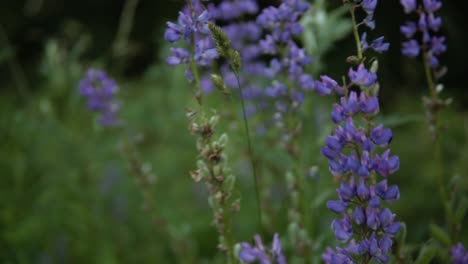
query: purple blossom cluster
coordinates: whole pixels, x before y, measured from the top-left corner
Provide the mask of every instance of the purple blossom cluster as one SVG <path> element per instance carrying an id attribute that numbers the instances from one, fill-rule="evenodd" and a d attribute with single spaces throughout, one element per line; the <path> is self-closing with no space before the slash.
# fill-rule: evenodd
<path id="1" fill-rule="evenodd" d="M 95 69 L 88 69 L 84 78 L 79 82 L 79 94 L 88 99 L 87 108 L 91 111 L 100 113 L 99 121 L 102 126 L 107 127 L 119 125 L 123 122 L 116 116 L 120 108 L 120 103 L 116 100 L 115 95 L 118 91 L 118 87 L 114 80 L 109 77 L 104 71 Z"/>
<path id="2" fill-rule="evenodd" d="M 427 54 L 430 67 L 434 69 L 439 67 L 440 63 L 438 57 L 446 51 L 445 38 L 444 36 L 437 36 L 437 34 L 440 30 L 442 23 L 441 17 L 437 17 L 435 14 L 442 6 L 441 0 L 423 0 L 422 3 L 418 4 L 417 0 L 400 0 L 406 14 L 416 13 L 419 18 L 417 21 L 406 21 L 404 25 L 400 27 L 401 33 L 408 39 L 402 45 L 402 52 L 405 56 L 413 58 L 418 56 L 423 52 Z M 421 36 L 421 41 L 417 40 L 417 36 Z"/>
<path id="3" fill-rule="evenodd" d="M 382 263 L 387 263 L 389 259 L 388 254 L 392 245 L 392 239 L 398 232 L 400 228 L 400 223 L 395 221 L 395 215 L 385 206 L 385 202 L 391 203 L 399 199 L 399 188 L 395 185 L 389 186 L 386 179 L 376 182 L 378 174 L 385 178 L 399 169 L 399 157 L 390 155 L 388 146 L 392 139 L 392 131 L 382 125 L 374 126 L 370 120 L 379 112 L 379 105 L 377 97 L 368 95 L 365 88 L 378 84 L 376 74 L 366 70 L 362 63 L 356 71 L 350 69 L 349 76 L 353 84 L 362 87 L 359 96 L 355 91 L 350 92 L 348 97 L 342 97 L 340 104 L 334 104 L 331 118 L 337 127 L 331 135 L 327 137 L 326 144 L 322 149 L 322 155 L 329 159 L 329 169 L 334 176 L 345 179 L 337 191 L 340 200 L 327 201 L 327 207 L 334 213 L 342 215 L 342 219 L 335 219 L 331 225 L 337 239 L 342 243 L 350 242 L 346 248 L 337 248 L 336 254 L 329 248 L 322 258 L 328 263 L 349 263 L 339 261 L 345 259 L 351 261 L 356 258 L 373 259 Z M 364 122 L 358 122 L 357 117 L 361 117 Z"/>
<path id="4" fill-rule="evenodd" d="M 210 74 L 203 74 L 203 69 L 212 66 L 214 61 L 219 58 L 207 24 L 209 21 L 214 22 L 219 21 L 223 24 L 222 28 L 230 39 L 232 47 L 241 54 L 244 70 L 254 75 L 258 58 L 262 53 L 260 49 L 256 44 L 262 36 L 262 27 L 252 21 L 242 21 L 242 17 L 246 15 L 253 15 L 257 13 L 259 8 L 255 0 L 223 1 L 217 4 L 209 3 L 205 8 L 199 0 L 192 0 L 191 7 L 186 6 L 179 14 L 178 23 L 167 22 L 168 27 L 165 34 L 165 39 L 171 43 L 175 43 L 182 39 L 190 46 L 195 46 L 192 52 L 184 48 L 171 48 L 171 55 L 165 60 L 169 65 L 188 64 L 193 59 L 201 70 L 200 83 L 203 92 L 209 93 L 214 89 L 214 85 L 211 80 Z M 218 65 L 221 74 L 228 88 L 237 88 L 237 79 L 230 69 L 229 65 L 227 63 Z M 194 79 L 193 74 L 187 69 L 186 74 L 190 82 Z M 241 83 L 245 86 L 245 80 L 241 79 Z"/>
<path id="5" fill-rule="evenodd" d="M 258 12 L 258 6 L 255 0 L 225 0 L 216 5 L 211 2 L 208 6 L 208 10 L 211 16 L 216 20 L 225 21 L 229 22 L 232 20 L 239 18 L 244 15 L 249 14 L 254 14 Z"/>
<path id="6" fill-rule="evenodd" d="M 257 2 L 254 0 L 245 0 L 235 1 L 225 0 L 216 5 L 211 2 L 207 7 L 210 15 L 214 21 L 219 21 L 223 26 L 221 27 L 231 41 L 231 45 L 233 49 L 238 51 L 241 56 L 243 67 L 243 72 L 250 74 L 259 74 L 257 70 L 258 59 L 262 54 L 262 52 L 256 43 L 259 41 L 262 35 L 262 27 L 250 19 L 246 20 L 243 17 L 255 15 L 259 9 Z M 220 65 L 219 69 L 227 87 L 231 89 L 237 88 L 237 79 L 227 63 Z M 212 91 L 214 87 L 209 74 L 207 74 L 201 77 L 201 85 L 204 92 L 208 93 Z M 250 84 L 243 76 L 241 72 L 240 81 L 243 86 L 245 91 L 252 89 Z"/>
<path id="7" fill-rule="evenodd" d="M 376 95 L 379 85 L 375 67 L 370 70 L 366 68 L 362 52 L 372 49 L 379 53 L 387 51 L 390 45 L 384 42 L 382 37 L 376 39 L 369 44 L 367 40 L 367 35 L 365 31 L 360 40 L 356 60 L 359 64 L 355 70 L 352 66 L 348 71 L 349 84 L 342 87 L 335 81 L 327 76 L 321 76 L 321 81 L 317 81 L 315 90 L 322 96 L 333 92 L 342 95 L 339 103 L 334 103 L 331 118 L 336 125 L 333 133 L 326 138 L 326 144 L 322 149 L 322 155 L 328 159 L 330 172 L 341 181 L 340 187 L 336 190 L 340 200 L 331 200 L 327 202 L 327 208 L 341 216 L 333 220 L 332 227 L 336 238 L 346 246 L 334 249 L 328 248 L 322 256 L 323 260 L 330 264 L 357 263 L 367 263 L 371 260 L 381 263 L 388 263 L 394 236 L 400 231 L 400 223 L 395 220 L 396 216 L 385 205 L 399 199 L 400 195 L 398 185 L 389 185 L 386 178 L 399 169 L 399 156 L 390 155 L 389 145 L 392 140 L 392 131 L 381 124 L 377 125 L 372 121 L 379 111 L 379 101 Z M 365 19 L 355 27 L 356 32 L 360 25 L 364 24 L 374 30 L 375 24 L 373 17 L 377 4 L 377 0 L 364 0 L 359 3 L 354 3 L 351 9 L 354 21 L 356 8 L 361 7 L 367 15 Z M 351 90 L 352 87 L 358 87 L 358 91 Z"/>
<path id="8" fill-rule="evenodd" d="M 238 256 L 241 261 L 247 263 L 251 263 L 258 262 L 262 264 L 270 264 L 274 263 L 279 264 L 285 264 L 287 263 L 284 255 L 282 251 L 281 241 L 280 243 L 279 234 L 275 233 L 272 244 L 271 249 L 269 249 L 264 246 L 260 236 L 258 235 L 254 236 L 255 245 L 253 246 L 246 242 L 241 243 L 241 248 Z"/>
<path id="9" fill-rule="evenodd" d="M 460 242 L 456 246 L 452 246 L 451 250 L 450 251 L 452 260 L 451 263 L 454 264 L 464 264 L 468 263 L 468 252 L 463 246 Z"/>
<path id="10" fill-rule="evenodd" d="M 165 39 L 171 43 L 175 43 L 181 40 L 193 48 L 193 52 L 183 48 L 170 48 L 171 54 L 166 60 L 167 64 L 174 66 L 181 64 L 189 64 L 193 59 L 197 66 L 207 66 L 212 64 L 213 60 L 217 59 L 219 56 L 214 46 L 207 23 L 211 20 L 211 15 L 201 3 L 197 0 L 192 0 L 191 5 L 189 6 L 185 6 L 181 12 L 179 12 L 178 23 L 167 22 L 168 27 L 165 32 Z M 193 74 L 188 69 L 185 74 L 189 80 L 193 80 Z"/>
<path id="11" fill-rule="evenodd" d="M 311 57 L 307 56 L 304 49 L 299 47 L 294 38 L 303 32 L 303 28 L 299 23 L 299 18 L 309 9 L 309 4 L 298 0 L 283 0 L 279 7 L 272 6 L 265 8 L 257 18 L 257 23 L 263 27 L 268 33 L 259 41 L 259 47 L 264 53 L 272 57 L 268 65 L 261 70 L 265 77 L 272 78 L 280 74 L 284 74 L 287 78 L 283 81 L 275 80 L 271 85 L 266 88 L 265 93 L 267 97 L 275 99 L 276 107 L 279 112 L 285 112 L 292 109 L 289 107 L 296 107 L 300 105 L 304 99 L 303 91 L 312 90 L 314 87 L 314 82 L 312 76 L 304 72 L 304 67 L 312 62 Z M 297 89 L 299 86 L 302 90 Z"/>
<path id="12" fill-rule="evenodd" d="M 334 93 L 342 96 L 344 91 L 343 87 L 339 86 L 337 82 L 328 76 L 326 75 L 321 75 L 320 80 L 316 80 L 314 84 L 315 91 L 320 95 L 328 95 Z M 362 0 L 360 4 L 357 4 L 352 7 L 352 11 L 354 14 L 355 9 L 359 7 L 363 9 L 363 10 L 366 15 L 365 19 L 360 22 L 357 26 L 366 25 L 368 28 L 373 29 L 375 28 L 375 23 L 374 16 L 378 1 L 376 0 Z M 389 48 L 390 44 L 384 41 L 384 37 L 379 37 L 370 42 L 367 41 L 367 37 L 368 33 L 364 32 L 360 39 L 360 44 L 359 51 L 364 52 L 370 50 L 374 50 L 375 52 L 380 53 L 386 52 Z M 363 65 L 361 65 L 357 72 L 353 74 L 354 78 L 359 78 L 368 77 L 362 70 Z M 371 85 L 364 85 L 357 83 L 358 85 L 367 86 Z M 369 76 L 375 78 L 377 76 Z M 364 76 L 357 76 L 364 74 Z"/>
<path id="13" fill-rule="evenodd" d="M 375 12 L 378 2 L 377 0 L 362 0 L 361 6 L 366 15 L 365 19 L 358 25 L 364 24 L 371 29 L 375 29 L 375 23 L 374 16 Z M 376 51 L 374 52 L 382 53 L 388 50 L 390 45 L 384 42 L 384 37 L 380 37 L 374 40 L 369 44 L 367 41 L 367 32 L 364 32 L 361 37 L 361 44 L 363 52 L 369 49 Z"/>

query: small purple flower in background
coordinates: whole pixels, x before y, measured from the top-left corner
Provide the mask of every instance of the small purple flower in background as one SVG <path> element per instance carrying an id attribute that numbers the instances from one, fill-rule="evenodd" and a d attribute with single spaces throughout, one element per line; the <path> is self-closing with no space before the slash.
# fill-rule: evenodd
<path id="1" fill-rule="evenodd" d="M 407 14 L 416 13 L 419 17 L 418 21 L 407 21 L 400 28 L 401 33 L 409 40 L 403 42 L 402 49 L 402 54 L 411 58 L 419 56 L 421 53 L 427 57 L 429 65 L 432 69 L 440 68 L 440 65 L 438 57 L 446 51 L 445 37 L 436 36 L 440 29 L 442 22 L 441 17 L 437 17 L 435 14 L 442 6 L 441 0 L 423 0 L 420 4 L 415 0 L 399 0 Z M 419 42 L 414 38 L 418 37 L 417 32 L 421 32 L 421 38 Z"/>
<path id="2" fill-rule="evenodd" d="M 260 236 L 256 234 L 254 238 L 255 244 L 254 246 L 246 242 L 243 242 L 239 245 L 241 246 L 238 257 L 242 262 L 247 263 L 253 263 L 257 262 L 264 264 L 274 264 L 272 263 L 281 264 L 287 264 L 286 259 L 282 251 L 282 248 L 279 236 L 276 232 L 273 239 L 272 245 L 270 249 L 264 246 Z"/>
<path id="3" fill-rule="evenodd" d="M 97 112 L 101 114 L 99 121 L 101 125 L 107 127 L 120 125 L 123 122 L 116 116 L 120 108 L 120 103 L 116 100 L 115 95 L 118 91 L 118 87 L 114 80 L 108 77 L 104 71 L 95 69 L 88 69 L 84 78 L 80 81 L 79 88 L 79 93 L 88 100 L 87 106 L 90 111 Z"/>
<path id="4" fill-rule="evenodd" d="M 279 93 L 271 93 L 272 89 L 271 85 L 267 87 L 265 91 L 266 99 L 273 99 L 273 105 L 281 105 L 282 112 L 296 111 L 302 103 L 304 96 L 304 92 L 315 88 L 315 82 L 310 74 L 304 73 L 304 67 L 310 64 L 312 60 L 305 52 L 305 50 L 299 47 L 294 38 L 303 32 L 303 28 L 299 23 L 299 18 L 309 9 L 309 4 L 302 1 L 283 0 L 278 7 L 271 6 L 264 9 L 257 18 L 256 21 L 267 34 L 259 41 L 258 50 L 271 57 L 270 62 L 266 64 L 257 64 L 259 71 L 263 77 L 271 78 L 276 76 L 273 86 L 285 87 L 286 91 Z M 278 76 L 284 77 L 278 80 Z M 281 122 L 281 119 L 276 120 Z"/>
<path id="5" fill-rule="evenodd" d="M 468 252 L 461 243 L 459 243 L 455 246 L 452 246 L 452 247 L 450 251 L 451 257 L 451 264 L 464 264 L 468 263 Z"/>

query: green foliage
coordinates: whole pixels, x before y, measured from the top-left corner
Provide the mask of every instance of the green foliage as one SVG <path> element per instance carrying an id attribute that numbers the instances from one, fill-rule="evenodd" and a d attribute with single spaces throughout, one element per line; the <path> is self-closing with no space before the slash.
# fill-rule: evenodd
<path id="1" fill-rule="evenodd" d="M 52 38 L 45 44 L 39 67 L 33 69 L 35 77 L 32 92 L 26 96 L 17 91 L 14 84 L 7 84 L 0 97 L 0 231 L 0 263 L 224 263 L 225 259 L 217 252 L 217 235 L 212 223 L 212 211 L 208 204 L 207 188 L 199 183 L 194 183 L 189 172 L 197 166 L 196 140 L 187 129 L 186 106 L 194 106 L 193 94 L 182 70 L 171 68 L 158 61 L 135 79 L 115 71 L 114 75 L 120 85 L 119 95 L 122 102 L 122 117 L 128 122 L 126 131 L 114 131 L 100 128 L 78 94 L 77 85 L 87 66 L 113 65 L 101 57 L 88 62 L 85 56 L 91 41 L 89 35 L 78 32 L 62 39 Z M 422 112 L 419 95 L 394 93 L 394 100 L 382 106 L 383 123 L 395 130 L 392 152 L 400 154 L 401 169 L 394 177 L 401 189 L 401 201 L 391 207 L 406 224 L 398 236 L 396 247 L 397 257 L 407 260 L 418 255 L 416 263 L 446 263 L 447 257 L 442 254 L 452 243 L 451 231 L 441 227 L 444 223 L 444 210 L 437 196 L 437 184 L 431 152 L 431 139 Z M 325 201 L 334 196 L 336 185 L 328 171 L 328 163 L 318 154 L 327 134 L 332 128 L 329 121 L 331 100 L 311 95 L 306 101 L 300 117 L 304 124 L 301 144 L 301 162 L 312 170 L 303 172 L 307 206 L 311 209 L 310 224 L 313 262 L 318 263 L 325 248 L 336 242 L 329 226 L 334 215 L 325 208 Z M 229 134 L 229 145 L 221 132 L 216 138 L 228 157 L 230 173 L 220 188 L 240 198 L 240 211 L 234 215 L 233 234 L 236 242 L 249 240 L 257 232 L 255 197 L 245 141 L 239 102 L 225 98 L 222 93 L 226 92 L 224 82 L 218 78 L 220 91 L 213 92 L 206 100 L 208 105 L 219 110 L 219 131 Z M 275 230 L 282 234 L 292 233 L 297 237 L 306 237 L 295 225 L 288 226 L 287 184 L 283 174 L 292 162 L 276 144 L 273 130 L 262 136 L 252 135 L 263 190 L 265 234 L 270 237 Z M 444 112 L 443 156 L 446 167 L 449 189 L 453 194 L 453 213 L 459 239 L 467 244 L 466 216 L 468 185 L 467 116 L 454 107 Z M 333 49 L 333 44 L 351 31 L 343 9 L 329 10 L 325 8 L 325 0 L 317 0 L 314 5 L 314 10 L 303 18 L 305 28 L 304 45 L 316 60 L 311 70 L 318 72 L 328 64 L 322 56 Z M 125 139 L 132 143 L 144 169 L 150 168 L 154 177 L 149 178 L 148 195 L 143 192 L 122 149 Z M 12 57 L 12 50 L 1 49 L 0 64 Z M 285 241 L 286 255 L 292 256 L 291 241 Z M 433 241 L 416 251 L 432 236 Z M 154 208 L 148 207 L 148 198 L 155 204 Z M 163 47 L 161 58 L 167 53 L 167 47 Z M 197 165 L 202 168 L 207 165 L 201 160 Z M 163 221 L 154 222 L 153 214 Z M 302 263 L 299 258 L 290 263 Z"/>
<path id="2" fill-rule="evenodd" d="M 314 61 L 311 67 L 313 71 L 317 73 L 324 69 L 324 65 L 323 56 L 332 49 L 337 41 L 347 36 L 352 30 L 352 25 L 349 20 L 345 15 L 349 11 L 345 5 L 329 11 L 326 0 L 315 0 L 313 3 L 313 8 L 301 18 L 301 23 L 304 27 L 303 38 L 304 46 L 308 54 L 313 54 Z"/>

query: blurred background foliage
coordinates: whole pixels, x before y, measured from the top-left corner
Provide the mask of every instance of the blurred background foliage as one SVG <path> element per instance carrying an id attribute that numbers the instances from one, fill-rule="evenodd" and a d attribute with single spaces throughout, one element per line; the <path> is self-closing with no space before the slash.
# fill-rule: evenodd
<path id="1" fill-rule="evenodd" d="M 117 37 L 125 1 L 1 0 L 0 8 L 0 263 L 223 263 L 216 249 L 216 233 L 212 226 L 205 188 L 190 179 L 189 171 L 195 168 L 195 141 L 188 131 L 185 108 L 193 103 L 191 92 L 181 69 L 170 68 L 163 63 L 168 47 L 163 40 L 165 21 L 175 19 L 183 1 L 127 0 L 135 3 L 135 13 L 128 38 Z M 401 188 L 401 200 L 392 208 L 407 225 L 409 246 L 418 249 L 430 236 L 430 224 L 444 224 L 444 212 L 438 197 L 430 135 L 427 129 L 421 97 L 426 91 L 422 69 L 419 62 L 402 57 L 399 52 L 399 26 L 405 17 L 397 1 L 381 1 L 377 16 L 377 34 L 384 35 L 392 45 L 391 51 L 380 58 L 382 121 L 394 129 L 393 152 L 400 156 L 401 170 L 392 178 Z M 466 1 L 445 2 L 442 12 L 449 50 L 442 60 L 450 69 L 443 81 L 445 86 L 444 94 L 453 98 L 454 102 L 441 119 L 443 126 L 442 141 L 445 176 L 456 199 L 468 191 L 468 95 L 466 88 L 467 35 L 464 28 L 467 24 Z M 329 225 L 333 216 L 325 207 L 325 201 L 334 194 L 334 184 L 325 160 L 320 155 L 320 147 L 331 125 L 328 119 L 331 101 L 312 95 L 307 99 L 304 110 L 303 162 L 314 171 L 307 180 L 308 200 L 313 212 L 313 231 L 316 238 L 315 253 L 317 261 L 325 245 L 335 244 Z M 348 69 L 344 59 L 355 51 L 347 15 L 339 8 L 341 1 L 316 0 L 313 9 L 302 21 L 306 29 L 303 42 L 316 61 L 309 70 L 316 75 L 326 71 L 337 78 Z M 213 93 L 208 104 L 220 110 L 223 117 L 222 129 L 231 136 L 228 149 L 232 166 L 239 183 L 241 210 L 235 220 L 236 240 L 249 240 L 256 231 L 254 193 L 237 102 L 224 102 L 222 94 Z M 98 127 L 76 91 L 78 82 L 88 66 L 105 68 L 118 80 L 121 89 L 119 95 L 123 103 L 122 117 L 128 122 L 125 131 L 113 131 Z M 259 161 L 263 184 L 267 187 L 263 195 L 268 216 L 265 236 L 270 238 L 274 231 L 286 234 L 287 208 L 283 173 L 289 162 L 286 156 L 266 137 L 254 136 L 255 152 Z M 135 146 L 134 152 L 142 168 L 150 174 L 146 191 L 132 172 L 125 147 L 125 140 Z M 466 227 L 459 235 L 467 244 L 468 232 Z M 275 1 L 261 0 L 263 6 Z"/>

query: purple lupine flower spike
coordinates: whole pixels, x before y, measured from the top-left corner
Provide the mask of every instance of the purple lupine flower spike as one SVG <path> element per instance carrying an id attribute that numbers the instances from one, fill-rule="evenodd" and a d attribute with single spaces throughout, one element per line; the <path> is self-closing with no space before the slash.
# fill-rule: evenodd
<path id="1" fill-rule="evenodd" d="M 108 77 L 108 76 L 104 71 L 90 68 L 86 73 L 85 77 L 80 81 L 79 90 L 80 95 L 88 99 L 87 107 L 91 111 L 100 113 L 99 121 L 102 126 L 107 127 L 121 125 L 122 121 L 116 116 L 120 108 L 120 104 L 115 97 L 115 96 L 118 91 L 118 87 L 114 80 Z"/>
<path id="2" fill-rule="evenodd" d="M 445 37 L 441 36 L 437 36 L 441 27 L 442 23 L 441 17 L 436 16 L 435 12 L 439 10 L 442 6 L 442 2 L 439 0 L 423 0 L 422 4 L 418 5 L 416 0 L 399 0 L 407 14 L 416 13 L 419 17 L 417 21 L 406 21 L 404 25 L 400 27 L 400 32 L 408 39 L 402 43 L 402 54 L 411 58 L 424 54 L 429 58 L 429 64 L 431 68 L 435 69 L 440 67 L 440 65 L 438 57 L 446 51 Z M 423 38 L 419 41 L 415 39 L 419 30 Z"/>
<path id="3" fill-rule="evenodd" d="M 195 51 L 192 55 L 187 48 L 171 48 L 171 55 L 166 60 L 167 65 L 175 66 L 181 64 L 188 64 L 191 60 L 195 60 L 197 66 L 207 66 L 211 65 L 213 61 L 219 57 L 216 50 L 208 29 L 208 21 L 210 21 L 211 17 L 210 13 L 200 4 L 199 0 L 192 0 L 192 5 L 191 10 L 186 6 L 183 11 L 179 12 L 178 23 L 167 22 L 167 27 L 164 36 L 167 41 L 171 43 L 175 43 L 183 40 L 188 45 L 193 45 Z M 192 75 L 187 75 L 188 77 Z"/>
<path id="4" fill-rule="evenodd" d="M 386 206 L 399 199 L 400 195 L 397 185 L 387 186 L 387 179 L 375 184 L 377 177 L 387 177 L 397 171 L 399 167 L 399 157 L 390 154 L 388 147 L 392 140 L 392 131 L 380 124 L 375 124 L 371 121 L 373 116 L 379 112 L 379 100 L 374 94 L 374 88 L 379 86 L 376 71 L 368 69 L 363 61 L 356 67 L 350 68 L 348 74 L 350 83 L 339 102 L 333 105 L 331 118 L 336 127 L 333 133 L 326 138 L 326 144 L 322 149 L 322 155 L 328 159 L 330 172 L 343 182 L 337 191 L 339 200 L 331 200 L 327 202 L 328 209 L 341 217 L 335 218 L 332 223 L 332 228 L 337 240 L 346 245 L 335 250 L 328 248 L 321 258 L 328 264 L 357 263 L 358 259 L 370 259 L 379 263 L 388 263 L 390 259 L 391 249 L 393 241 L 401 226 L 396 217 Z M 371 49 L 379 53 L 387 51 L 389 47 L 382 37 L 375 39 L 369 44 L 367 40 L 368 33 L 364 32 L 360 43 L 363 53 Z M 360 5 L 369 16 L 362 22 L 372 28 L 376 25 L 373 19 L 377 1 L 363 0 Z M 329 94 L 332 90 L 327 83 L 338 84 L 327 80 L 316 84 L 315 90 L 320 94 Z M 413 35 L 415 30 L 413 24 L 408 24 L 404 31 L 409 35 Z M 408 11 L 413 9 L 412 1 L 406 1 Z M 358 92 L 349 89 L 350 85 L 359 88 Z M 361 119 L 366 120 L 366 125 L 361 124 Z"/>

